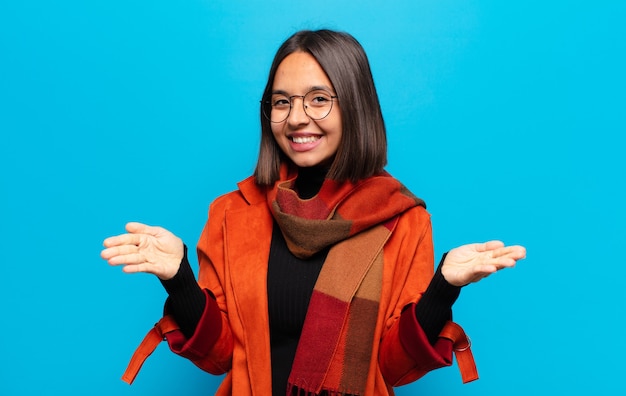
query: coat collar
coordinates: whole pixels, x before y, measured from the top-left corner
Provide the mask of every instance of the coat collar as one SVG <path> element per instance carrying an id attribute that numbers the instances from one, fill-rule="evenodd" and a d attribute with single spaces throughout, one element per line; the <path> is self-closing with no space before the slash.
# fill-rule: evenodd
<path id="1" fill-rule="evenodd" d="M 237 184 L 240 191 L 246 201 L 250 205 L 254 205 L 262 203 L 266 201 L 265 188 L 261 187 L 255 183 L 255 176 L 250 176 Z"/>

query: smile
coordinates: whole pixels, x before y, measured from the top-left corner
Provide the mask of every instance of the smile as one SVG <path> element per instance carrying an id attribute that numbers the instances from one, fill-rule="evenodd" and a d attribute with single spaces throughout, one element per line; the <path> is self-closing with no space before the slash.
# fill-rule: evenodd
<path id="1" fill-rule="evenodd" d="M 295 137 L 291 137 L 291 139 L 294 143 L 301 144 L 313 143 L 321 138 L 320 136 L 309 136 L 299 137 L 293 136 Z"/>

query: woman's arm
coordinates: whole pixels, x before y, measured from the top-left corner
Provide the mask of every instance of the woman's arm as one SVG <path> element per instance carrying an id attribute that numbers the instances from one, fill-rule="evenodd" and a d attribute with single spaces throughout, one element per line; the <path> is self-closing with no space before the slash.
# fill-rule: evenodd
<path id="1" fill-rule="evenodd" d="M 207 300 L 205 294 L 196 281 L 195 277 L 188 260 L 187 253 L 187 248 L 185 245 L 184 255 L 177 273 L 173 278 L 166 280 L 161 280 L 161 282 L 167 292 L 169 297 L 165 306 L 165 312 L 173 316 L 183 334 L 188 338 L 192 337 L 203 314 Z"/>

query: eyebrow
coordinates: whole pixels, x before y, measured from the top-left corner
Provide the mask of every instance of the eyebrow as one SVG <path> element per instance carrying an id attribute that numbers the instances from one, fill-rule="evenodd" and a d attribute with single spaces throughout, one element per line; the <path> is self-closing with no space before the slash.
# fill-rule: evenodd
<path id="1" fill-rule="evenodd" d="M 331 88 L 325 85 L 314 85 L 316 86 L 311 86 L 306 90 L 305 94 L 312 91 L 319 90 L 325 90 L 330 92 L 334 92 L 335 91 Z M 290 96 L 288 92 L 284 90 L 274 90 L 270 93 L 273 94 L 281 94 L 286 96 Z"/>

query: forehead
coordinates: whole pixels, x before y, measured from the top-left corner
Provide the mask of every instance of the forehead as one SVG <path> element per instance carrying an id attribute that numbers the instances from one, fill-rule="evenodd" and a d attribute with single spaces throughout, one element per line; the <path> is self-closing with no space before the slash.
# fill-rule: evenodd
<path id="1" fill-rule="evenodd" d="M 311 54 L 304 52 L 294 52 L 283 59 L 277 69 L 272 87 L 273 91 L 280 91 L 295 94 L 302 94 L 314 88 L 322 87 L 333 91 L 332 83 L 322 68 Z"/>

